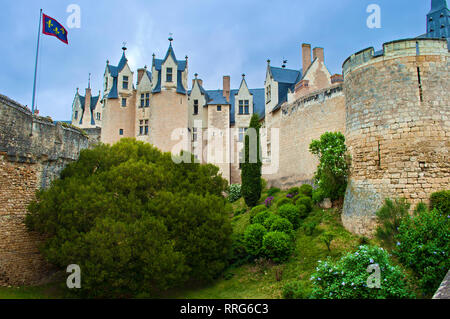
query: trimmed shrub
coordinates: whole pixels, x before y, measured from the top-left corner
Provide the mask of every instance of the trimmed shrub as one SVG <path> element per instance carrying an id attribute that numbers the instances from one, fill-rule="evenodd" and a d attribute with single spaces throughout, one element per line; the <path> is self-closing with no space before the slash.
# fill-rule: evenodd
<path id="1" fill-rule="evenodd" d="M 300 281 L 294 281 L 288 283 L 284 285 L 282 292 L 282 295 L 284 299 L 309 299 L 312 291 L 312 288 L 304 282 Z"/>
<path id="2" fill-rule="evenodd" d="M 249 225 L 245 231 L 244 236 L 245 247 L 248 254 L 252 257 L 256 257 L 260 255 L 262 247 L 264 237 L 267 232 L 266 228 L 260 224 L 252 224 L 254 225 Z"/>
<path id="3" fill-rule="evenodd" d="M 298 208 L 295 205 L 291 204 L 285 204 L 278 209 L 278 214 L 282 217 L 288 219 L 292 224 L 295 230 L 299 227 L 300 223 L 300 217 Z"/>
<path id="4" fill-rule="evenodd" d="M 303 205 L 307 208 L 307 214 L 308 214 L 312 211 L 313 205 L 312 199 L 306 196 L 301 196 L 296 202 L 296 206 Z"/>
<path id="5" fill-rule="evenodd" d="M 231 203 L 235 202 L 241 198 L 241 185 L 239 184 L 233 184 L 229 186 L 228 191 L 228 199 Z"/>
<path id="6" fill-rule="evenodd" d="M 293 252 L 294 246 L 290 236 L 282 232 L 274 231 L 276 232 L 269 232 L 264 235 L 262 248 L 262 252 L 266 257 L 270 259 L 276 263 L 281 263 L 287 261 Z"/>
<path id="7" fill-rule="evenodd" d="M 407 216 L 409 211 L 410 205 L 405 198 L 396 199 L 393 201 L 387 198 L 384 205 L 376 212 L 377 219 L 380 225 L 376 230 L 376 237 L 382 241 L 386 246 L 390 248 L 394 246 L 394 237 L 397 235 L 401 220 Z"/>
<path id="8" fill-rule="evenodd" d="M 284 205 L 287 204 L 292 204 L 292 200 L 288 198 L 282 198 L 278 200 L 277 203 L 277 208 L 279 208 Z"/>
<path id="9" fill-rule="evenodd" d="M 253 218 L 259 213 L 267 210 L 267 207 L 264 205 L 260 205 L 253 207 L 250 212 L 250 223 L 253 223 Z"/>
<path id="10" fill-rule="evenodd" d="M 419 279 L 419 286 L 424 293 L 430 295 L 434 293 L 450 268 L 450 217 L 437 209 L 430 211 L 425 211 L 413 216 L 408 216 L 401 222 L 396 240 L 397 240 L 396 247 L 393 254 L 397 255 L 402 263 L 413 270 Z"/>
<path id="11" fill-rule="evenodd" d="M 303 194 L 297 194 L 299 195 L 295 195 L 292 199 L 293 204 L 295 205 L 298 199 L 304 196 Z"/>
<path id="12" fill-rule="evenodd" d="M 436 192 L 431 195 L 430 200 L 430 208 L 431 210 L 435 208 L 440 210 L 443 214 L 450 214 L 450 190 L 443 190 L 445 191 Z"/>
<path id="13" fill-rule="evenodd" d="M 299 194 L 302 194 L 310 198 L 312 198 L 313 188 L 311 185 L 307 184 L 303 184 L 299 189 Z"/>
<path id="14" fill-rule="evenodd" d="M 264 225 L 269 232 L 270 230 L 272 225 L 276 220 L 281 219 L 283 218 L 281 216 L 272 213 L 271 215 L 267 217 L 264 221 Z"/>
<path id="15" fill-rule="evenodd" d="M 259 213 L 253 218 L 252 223 L 253 224 L 258 224 L 265 225 L 266 220 L 270 218 L 275 215 L 271 212 L 266 210 Z"/>
<path id="16" fill-rule="evenodd" d="M 300 219 L 305 219 L 308 215 L 309 214 L 308 209 L 305 205 L 301 204 L 300 205 L 296 205 Z"/>
<path id="17" fill-rule="evenodd" d="M 272 223 L 270 225 L 269 231 L 274 232 L 274 231 L 283 232 L 289 235 L 292 235 L 293 233 L 293 226 L 291 222 L 287 219 L 286 218 L 282 218 L 278 216 L 278 218 L 273 219 Z"/>
<path id="18" fill-rule="evenodd" d="M 339 260 L 335 262 L 330 258 L 325 261 L 319 261 L 316 271 L 312 276 L 311 279 L 313 285 L 312 298 L 325 299 L 386 299 L 413 298 L 410 287 L 403 272 L 399 267 L 394 265 L 390 259 L 387 251 L 375 246 L 360 246 L 356 252 L 347 254 Z M 368 287 L 368 283 L 372 284 L 370 274 L 367 270 L 369 265 L 378 264 L 381 273 L 380 288 Z"/>
<path id="19" fill-rule="evenodd" d="M 318 204 L 322 202 L 325 198 L 325 194 L 323 190 L 319 188 L 314 190 L 313 189 L 312 195 L 312 199 L 315 204 Z"/>
<path id="20" fill-rule="evenodd" d="M 268 196 L 272 196 L 281 191 L 279 190 L 281 189 L 274 187 L 270 188 L 267 192 Z"/>

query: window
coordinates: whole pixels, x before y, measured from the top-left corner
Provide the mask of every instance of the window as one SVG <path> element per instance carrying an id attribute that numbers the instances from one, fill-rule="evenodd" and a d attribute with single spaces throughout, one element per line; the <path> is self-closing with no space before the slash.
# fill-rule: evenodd
<path id="1" fill-rule="evenodd" d="M 150 93 L 146 93 L 145 96 L 145 107 L 149 107 L 149 103 Z"/>
<path id="2" fill-rule="evenodd" d="M 197 141 L 197 129 L 195 126 L 193 129 L 193 134 L 192 139 L 193 141 Z"/>
<path id="3" fill-rule="evenodd" d="M 139 135 L 143 135 L 143 120 L 140 120 L 139 123 L 140 124 L 139 129 Z"/>
<path id="4" fill-rule="evenodd" d="M 247 128 L 239 128 L 239 142 L 243 142 L 244 141 L 244 137 L 247 130 Z"/>
<path id="5" fill-rule="evenodd" d="M 145 123 L 144 130 L 144 134 L 147 135 L 148 135 L 149 130 L 148 121 L 149 120 L 145 120 L 144 123 Z"/>
<path id="6" fill-rule="evenodd" d="M 266 89 L 266 102 L 270 102 L 271 98 L 271 87 L 269 84 Z"/>
<path id="7" fill-rule="evenodd" d="M 101 120 L 101 114 L 102 113 L 98 112 L 96 114 L 96 120 Z"/>
<path id="8" fill-rule="evenodd" d="M 75 111 L 74 118 L 77 119 L 78 117 L 78 111 Z"/>
<path id="9" fill-rule="evenodd" d="M 167 68 L 166 71 L 166 82 L 172 82 L 172 68 Z"/>
<path id="10" fill-rule="evenodd" d="M 123 76 L 123 89 L 128 89 L 128 76 Z"/>
<path id="11" fill-rule="evenodd" d="M 198 114 L 198 100 L 194 100 L 194 107 L 193 114 L 196 115 Z"/>
<path id="12" fill-rule="evenodd" d="M 124 131 L 123 129 L 119 129 L 119 135 L 123 135 Z"/>
<path id="13" fill-rule="evenodd" d="M 221 111 L 221 105 L 217 105 L 217 111 Z"/>
<path id="14" fill-rule="evenodd" d="M 249 100 L 239 100 L 239 114 L 249 114 Z"/>
<path id="15" fill-rule="evenodd" d="M 139 135 L 148 135 L 149 129 L 148 124 L 148 120 L 140 120 L 139 123 Z"/>
<path id="16" fill-rule="evenodd" d="M 108 87 L 108 77 L 105 77 L 105 89 L 103 90 L 107 91 Z"/>
<path id="17" fill-rule="evenodd" d="M 122 107 L 126 107 L 127 105 L 127 99 L 126 98 L 122 98 Z"/>
<path id="18" fill-rule="evenodd" d="M 141 94 L 140 103 L 140 108 L 144 107 L 145 103 L 145 94 Z"/>

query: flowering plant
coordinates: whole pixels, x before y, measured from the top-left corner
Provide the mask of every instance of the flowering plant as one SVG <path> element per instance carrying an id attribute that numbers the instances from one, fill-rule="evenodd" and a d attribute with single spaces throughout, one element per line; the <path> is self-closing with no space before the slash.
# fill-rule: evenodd
<path id="1" fill-rule="evenodd" d="M 272 204 L 272 202 L 274 198 L 273 196 L 270 196 L 266 198 L 265 201 L 265 205 L 268 209 Z"/>

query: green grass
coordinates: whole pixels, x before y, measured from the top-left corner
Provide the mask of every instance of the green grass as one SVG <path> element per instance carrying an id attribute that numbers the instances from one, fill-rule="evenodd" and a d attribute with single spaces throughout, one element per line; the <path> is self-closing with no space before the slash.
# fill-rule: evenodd
<path id="1" fill-rule="evenodd" d="M 40 286 L 20 287 L 0 287 L 0 299 L 59 299 L 63 294 L 61 289 L 58 284 L 53 283 Z"/>

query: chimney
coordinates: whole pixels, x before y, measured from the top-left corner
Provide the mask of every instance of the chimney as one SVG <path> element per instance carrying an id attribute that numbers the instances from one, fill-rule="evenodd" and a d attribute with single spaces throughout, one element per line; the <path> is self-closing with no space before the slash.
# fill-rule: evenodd
<path id="1" fill-rule="evenodd" d="M 307 70 L 311 63 L 311 46 L 312 45 L 303 43 L 302 46 L 302 57 L 303 73 Z"/>
<path id="2" fill-rule="evenodd" d="M 323 48 L 319 48 L 317 47 L 313 49 L 313 59 L 319 58 L 318 59 L 319 61 L 324 62 L 324 50 Z"/>
<path id="3" fill-rule="evenodd" d="M 142 68 L 138 69 L 138 75 L 137 84 L 138 86 L 143 76 L 145 71 L 146 71 L 146 68 Z"/>
<path id="4" fill-rule="evenodd" d="M 229 104 L 230 101 L 230 76 L 223 76 L 223 95 L 226 99 Z"/>

